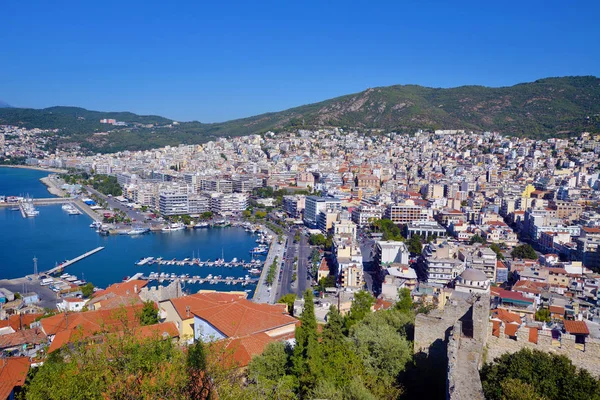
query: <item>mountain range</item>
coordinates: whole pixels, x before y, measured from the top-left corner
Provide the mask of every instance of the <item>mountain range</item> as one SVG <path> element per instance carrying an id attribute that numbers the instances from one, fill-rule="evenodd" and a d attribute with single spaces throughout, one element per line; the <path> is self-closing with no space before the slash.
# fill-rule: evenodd
<path id="1" fill-rule="evenodd" d="M 43 109 L 0 108 L 0 124 L 7 124 L 48 129 L 59 129 L 62 143 L 77 143 L 92 151 L 117 151 L 125 149 L 134 150 L 181 143 L 201 143 L 222 136 L 236 136 L 285 129 L 331 127 L 376 131 L 413 132 L 418 129 L 463 129 L 477 131 L 497 131 L 505 134 L 541 138 L 552 136 L 567 136 L 585 131 L 600 132 L 600 78 L 592 76 L 578 76 L 541 79 L 508 87 L 463 86 L 454 88 L 432 88 L 415 85 L 400 85 L 372 88 L 364 91 L 282 111 L 219 123 L 184 122 L 171 126 L 172 120 L 158 116 L 142 116 L 126 112 L 101 112 L 72 107 L 54 107 Z M 106 117 L 127 123 L 128 127 L 116 127 L 99 123 Z M 109 130 L 109 135 L 92 135 Z"/>

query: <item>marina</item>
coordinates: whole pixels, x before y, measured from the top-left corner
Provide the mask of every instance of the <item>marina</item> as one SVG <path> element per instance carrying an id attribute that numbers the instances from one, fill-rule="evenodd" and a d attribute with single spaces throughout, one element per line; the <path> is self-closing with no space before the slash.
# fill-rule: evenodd
<path id="1" fill-rule="evenodd" d="M 139 266 L 148 265 L 162 265 L 185 266 L 210 267 L 221 267 L 232 268 L 234 267 L 248 269 L 254 268 L 263 264 L 263 261 L 255 259 L 248 262 L 243 260 L 239 261 L 235 258 L 231 261 L 227 262 L 222 259 L 218 259 L 214 261 L 209 260 L 203 261 L 198 258 L 186 258 L 182 260 L 177 260 L 176 258 L 168 260 L 161 257 L 155 259 L 154 257 L 147 257 L 135 263 Z"/>
<path id="2" fill-rule="evenodd" d="M 243 285 L 250 299 L 253 295 L 256 282 L 244 279 L 247 274 L 255 279 L 263 268 L 264 258 L 259 254 L 252 255 L 252 250 L 260 244 L 257 240 L 262 240 L 260 225 L 241 225 L 234 222 L 225 229 L 219 228 L 209 221 L 198 223 L 198 229 L 184 229 L 163 233 L 159 230 L 143 233 L 136 228 L 143 228 L 145 224 L 126 225 L 108 236 L 99 234 L 105 224 L 91 219 L 87 213 L 80 215 L 70 215 L 61 207 L 65 203 L 73 203 L 81 212 L 86 210 L 77 200 L 62 198 L 50 198 L 46 187 L 38 180 L 48 174 L 38 171 L 0 168 L 0 193 L 9 197 L 29 193 L 40 214 L 34 218 L 22 218 L 20 211 L 11 211 L 11 207 L 19 207 L 16 201 L 8 206 L 0 207 L 0 225 L 9 233 L 0 238 L 0 253 L 4 255 L 0 265 L 0 278 L 18 279 L 35 272 L 32 260 L 36 256 L 39 271 L 55 270 L 58 265 L 65 269 L 64 260 L 73 260 L 74 255 L 81 255 L 100 247 L 105 249 L 66 265 L 68 269 L 58 274 L 68 273 L 79 278 L 75 281 L 87 281 L 98 287 L 106 287 L 114 283 L 122 281 L 125 276 L 131 277 L 142 271 L 144 277 L 150 278 L 151 270 L 169 275 L 169 279 L 163 277 L 163 282 L 169 282 L 173 273 L 177 276 L 188 274 L 190 278 L 184 280 L 186 293 L 194 293 L 200 290 L 235 290 L 234 281 L 239 289 Z M 162 263 L 146 261 L 142 267 L 136 264 L 152 255 L 152 261 L 162 257 Z M 213 283 L 205 279 L 210 275 L 223 277 Z M 45 199 L 42 204 L 37 204 L 35 199 Z M 199 259 L 197 264 L 188 262 L 194 259 Z M 119 234 L 122 229 L 128 234 Z M 235 280 L 227 280 L 228 275 Z M 159 285 L 158 279 L 152 281 Z M 13 174 L 19 178 L 13 180 Z"/>

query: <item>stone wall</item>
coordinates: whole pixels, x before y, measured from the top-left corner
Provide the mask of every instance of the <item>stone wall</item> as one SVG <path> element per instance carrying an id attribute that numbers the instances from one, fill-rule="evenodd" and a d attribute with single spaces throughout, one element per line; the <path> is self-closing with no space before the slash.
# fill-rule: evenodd
<path id="1" fill-rule="evenodd" d="M 448 343 L 447 390 L 447 399 L 458 400 L 484 400 L 483 387 L 479 375 L 479 369 L 481 362 L 483 345 L 481 341 L 474 338 L 470 338 L 462 336 L 462 322 L 458 321 L 454 326 L 450 337 Z"/>
<path id="2" fill-rule="evenodd" d="M 180 281 L 177 279 L 171 283 L 167 286 L 158 285 L 158 287 L 154 286 L 149 288 L 145 287 L 141 289 L 139 294 L 140 298 L 144 301 L 152 301 L 156 303 L 174 298 L 182 297 L 182 293 Z"/>
<path id="3" fill-rule="evenodd" d="M 586 369 L 595 376 L 600 377 L 600 340 L 596 339 L 586 339 L 585 350 L 583 351 L 576 347 L 575 342 L 575 337 L 571 335 L 565 334 L 561 335 L 560 347 L 553 345 L 552 340 L 551 332 L 547 330 L 538 330 L 538 344 L 529 342 L 529 328 L 525 327 L 521 327 L 516 334 L 517 340 L 511 339 L 504 334 L 504 326 L 500 326 L 500 337 L 492 336 L 492 325 L 491 321 L 488 325 L 487 352 L 487 356 L 485 362 L 491 362 L 496 358 L 505 353 L 512 354 L 524 348 L 534 349 L 567 356 L 576 367 Z"/>

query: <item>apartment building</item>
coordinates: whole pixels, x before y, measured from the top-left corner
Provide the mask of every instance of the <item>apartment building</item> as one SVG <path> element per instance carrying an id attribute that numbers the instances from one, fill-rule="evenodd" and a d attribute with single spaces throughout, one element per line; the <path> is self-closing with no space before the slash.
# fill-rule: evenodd
<path id="1" fill-rule="evenodd" d="M 330 197 L 307 196 L 305 200 L 304 222 L 308 227 L 312 228 L 316 228 L 317 226 L 319 214 L 328 210 L 337 211 L 341 210 L 341 200 Z"/>
<path id="2" fill-rule="evenodd" d="M 159 196 L 159 210 L 161 214 L 166 216 L 186 214 L 189 212 L 188 205 L 188 195 L 186 194 L 179 193 L 175 191 L 162 191 Z"/>
<path id="3" fill-rule="evenodd" d="M 385 213 L 385 218 L 390 220 L 396 224 L 406 224 L 412 221 L 425 221 L 429 219 L 429 211 L 421 206 L 415 204 L 413 200 L 407 200 L 403 203 L 391 204 L 387 206 Z"/>

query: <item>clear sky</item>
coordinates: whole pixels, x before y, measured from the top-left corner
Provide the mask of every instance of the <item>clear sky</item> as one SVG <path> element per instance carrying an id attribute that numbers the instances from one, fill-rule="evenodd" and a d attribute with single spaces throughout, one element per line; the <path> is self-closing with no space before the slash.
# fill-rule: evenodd
<path id="1" fill-rule="evenodd" d="M 450 87 L 468 84 L 503 86 L 550 76 L 579 75 L 600 75 L 600 0 L 415 1 L 291 0 L 264 1 L 104 0 L 2 0 L 0 6 L 0 98 L 14 106 L 39 108 L 57 105 L 73 105 L 101 111 L 131 111 L 144 114 L 156 114 L 179 120 L 220 121 L 293 107 L 363 90 L 370 87 L 397 84 L 416 84 L 439 87 Z"/>

